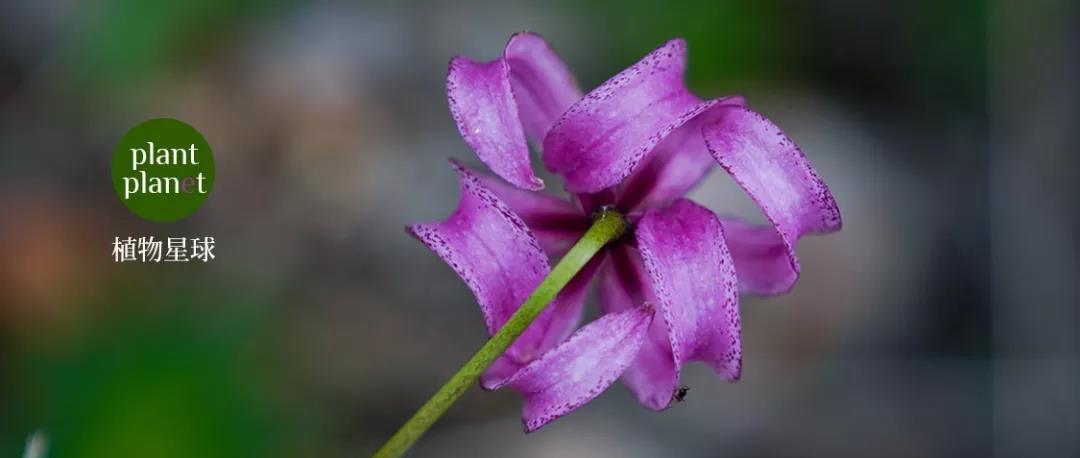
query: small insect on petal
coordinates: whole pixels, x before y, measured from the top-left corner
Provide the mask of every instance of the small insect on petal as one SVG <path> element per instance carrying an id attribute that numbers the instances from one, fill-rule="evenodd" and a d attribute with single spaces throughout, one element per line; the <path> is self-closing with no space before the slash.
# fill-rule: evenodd
<path id="1" fill-rule="evenodd" d="M 677 402 L 683 402 L 690 389 L 689 386 L 684 385 L 677 388 L 673 393 L 673 399 Z"/>

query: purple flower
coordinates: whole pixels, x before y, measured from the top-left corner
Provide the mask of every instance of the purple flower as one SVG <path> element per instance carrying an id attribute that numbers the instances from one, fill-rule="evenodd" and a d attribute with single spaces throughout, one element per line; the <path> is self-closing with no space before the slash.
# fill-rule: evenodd
<path id="1" fill-rule="evenodd" d="M 842 225 L 834 199 L 799 148 L 766 118 L 748 108 L 740 96 L 701 101 L 685 87 L 686 42 L 671 40 L 583 97 L 564 63 L 538 34 L 522 33 L 512 36 L 501 58 L 483 63 L 460 57 L 451 60 L 447 82 L 450 109 L 464 139 L 499 178 L 481 176 L 454 163 L 460 176 L 461 200 L 458 209 L 445 221 L 411 226 L 409 231 L 446 261 L 468 285 L 479 302 L 489 333 L 495 333 L 549 272 L 549 257 L 561 254 L 583 234 L 596 210 L 611 205 L 626 215 L 632 230 L 595 257 L 480 380 L 485 390 L 509 386 L 524 395 L 523 419 L 527 433 L 595 398 L 620 376 L 645 407 L 664 410 L 677 399 L 680 369 L 689 361 L 703 361 L 728 381 L 738 380 L 742 368 L 738 292 L 772 296 L 790 290 L 800 274 L 794 245 L 804 234 L 836 232 Z M 718 162 L 761 208 L 771 224 L 757 225 L 719 216 L 683 196 Z M 569 199 L 538 192 L 544 185 L 531 168 L 529 142 L 541 147 L 544 167 L 564 179 Z M 603 316 L 577 330 L 586 290 L 595 276 Z"/>

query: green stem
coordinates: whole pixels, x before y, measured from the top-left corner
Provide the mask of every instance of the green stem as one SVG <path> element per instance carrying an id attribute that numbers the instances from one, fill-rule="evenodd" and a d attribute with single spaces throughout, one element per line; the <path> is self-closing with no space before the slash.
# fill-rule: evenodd
<path id="1" fill-rule="evenodd" d="M 615 210 L 605 209 L 597 214 L 592 225 L 536 288 L 521 306 L 491 338 L 377 451 L 374 456 L 381 458 L 402 456 L 469 387 L 475 384 L 481 373 L 495 361 L 524 331 L 566 285 L 605 245 L 621 236 L 627 227 L 624 217 Z"/>

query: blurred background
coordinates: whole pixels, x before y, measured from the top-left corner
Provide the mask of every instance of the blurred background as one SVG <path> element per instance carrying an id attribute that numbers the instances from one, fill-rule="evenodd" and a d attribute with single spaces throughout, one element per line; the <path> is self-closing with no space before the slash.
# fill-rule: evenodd
<path id="1" fill-rule="evenodd" d="M 706 0 L 654 3 L 639 0 L 451 2 L 46 0 L 2 2 L 0 11 L 0 456 L 18 456 L 29 433 L 44 430 L 53 457 L 364 456 L 386 439 L 487 337 L 471 293 L 450 269 L 402 230 L 406 223 L 444 218 L 457 204 L 456 179 L 445 158 L 479 164 L 456 131 L 444 98 L 445 63 L 455 54 L 494 59 L 512 32 L 529 29 L 545 35 L 589 90 L 671 37 L 686 37 L 690 47 L 689 85 L 703 98 L 740 93 L 802 146 L 839 201 L 845 225 L 841 233 L 804 239 L 799 248 L 804 275 L 792 294 L 743 300 L 744 377 L 730 385 L 697 364 L 684 371 L 688 400 L 659 415 L 639 406 L 620 384 L 587 406 L 531 435 L 521 433 L 518 395 L 470 390 L 413 450 L 413 456 L 643 457 L 660 456 L 1077 456 L 1080 452 L 1080 229 L 1078 135 L 1080 33 L 1078 3 L 1064 0 L 862 2 L 847 0 Z M 109 165 L 116 141 L 139 121 L 164 116 L 182 119 L 204 133 L 218 162 L 215 190 L 196 215 L 163 225 L 140 220 L 123 207 L 112 190 Z M 182 265 L 114 263 L 110 254 L 113 237 L 215 236 L 215 261 Z M 761 216 L 724 173 L 716 172 L 692 196 L 718 212 Z"/>

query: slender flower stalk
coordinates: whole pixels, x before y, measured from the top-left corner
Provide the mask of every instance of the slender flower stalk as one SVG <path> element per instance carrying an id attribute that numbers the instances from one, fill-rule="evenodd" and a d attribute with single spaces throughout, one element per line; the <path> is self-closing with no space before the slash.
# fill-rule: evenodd
<path id="1" fill-rule="evenodd" d="M 397 457 L 403 455 L 448 409 L 469 387 L 474 385 L 485 370 L 500 357 L 554 299 L 557 295 L 592 258 L 606 245 L 622 236 L 627 227 L 627 222 L 619 212 L 612 209 L 603 209 L 597 213 L 592 224 L 585 233 L 540 283 L 522 305 L 490 339 L 375 453 L 375 457 Z"/>

